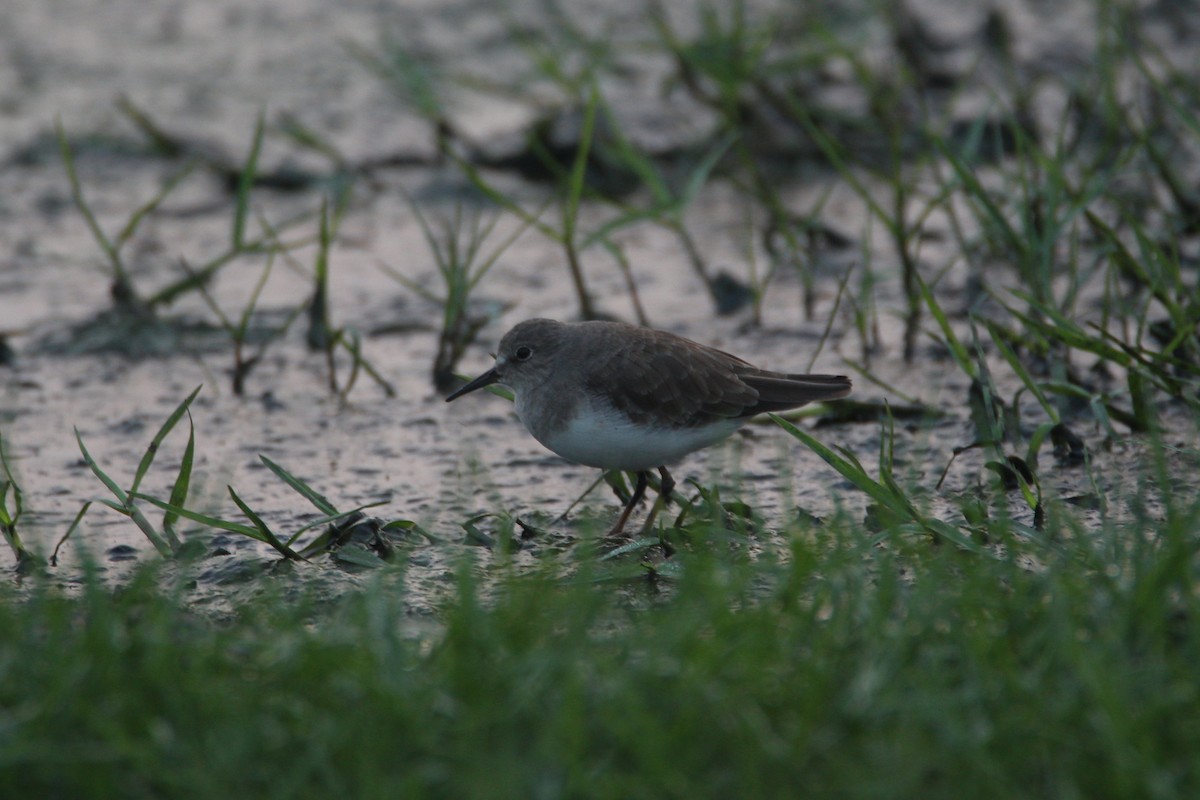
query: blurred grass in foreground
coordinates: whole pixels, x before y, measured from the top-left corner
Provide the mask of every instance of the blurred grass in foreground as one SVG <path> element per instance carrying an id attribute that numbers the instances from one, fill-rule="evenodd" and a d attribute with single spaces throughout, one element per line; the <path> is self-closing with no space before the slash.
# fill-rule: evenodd
<path id="1" fill-rule="evenodd" d="M 1152 513 L 1133 501 L 1134 519 L 1085 534 L 1073 511 L 1052 509 L 1045 540 L 982 555 L 907 537 L 873 545 L 846 519 L 792 531 L 791 548 L 750 561 L 743 547 L 698 547 L 679 550 L 678 580 L 625 586 L 595 580 L 587 561 L 570 580 L 512 570 L 486 601 L 472 583 L 467 563 L 435 626 L 414 629 L 397 572 L 379 571 L 373 588 L 330 603 L 281 580 L 278 596 L 242 606 L 236 619 L 216 623 L 190 612 L 169 579 L 149 568 L 116 592 L 92 579 L 71 599 L 46 581 L 24 602 L 0 602 L 0 790 L 5 797 L 625 797 L 712 796 L 961 797 L 967 786 L 978 797 L 1195 797 L 1200 790 L 1197 596 L 1199 505 L 1174 504 Z"/>

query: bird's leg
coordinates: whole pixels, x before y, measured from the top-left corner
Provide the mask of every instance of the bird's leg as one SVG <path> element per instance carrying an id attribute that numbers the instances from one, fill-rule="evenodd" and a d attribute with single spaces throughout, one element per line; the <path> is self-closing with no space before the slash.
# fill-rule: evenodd
<path id="1" fill-rule="evenodd" d="M 615 538 L 621 535 L 628 518 L 633 509 L 641 500 L 644 496 L 648 482 L 648 477 L 646 471 L 638 471 L 634 491 L 613 528 L 608 532 L 608 537 Z"/>
<path id="2" fill-rule="evenodd" d="M 672 492 L 676 485 L 675 481 L 668 471 L 665 466 L 660 466 L 658 469 L 661 478 L 659 495 L 663 499 L 664 504 L 670 502 Z"/>
<path id="3" fill-rule="evenodd" d="M 648 536 L 659 512 L 669 504 L 673 490 L 676 484 L 673 478 L 664 465 L 658 468 L 660 476 L 659 496 L 655 501 L 642 528 L 642 536 Z"/>

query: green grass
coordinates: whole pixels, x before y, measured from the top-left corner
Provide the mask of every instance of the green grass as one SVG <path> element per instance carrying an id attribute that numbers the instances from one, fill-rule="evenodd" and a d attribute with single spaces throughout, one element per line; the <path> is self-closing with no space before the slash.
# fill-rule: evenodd
<path id="1" fill-rule="evenodd" d="M 0 603 L 0 794 L 12 797 L 319 797 L 962 797 L 1190 797 L 1200 791 L 1197 593 L 1200 506 L 1171 510 L 1148 538 L 1145 518 L 1083 536 L 1069 516 L 1054 515 L 1054 544 L 1024 543 L 999 558 L 897 537 L 878 547 L 842 519 L 819 529 L 793 531 L 784 550 L 750 562 L 740 548 L 697 546 L 680 550 L 677 580 L 618 584 L 594 580 L 586 565 L 570 580 L 510 572 L 486 601 L 462 569 L 458 587 L 438 611 L 437 632 L 411 624 L 400 574 L 384 572 L 370 589 L 333 602 L 296 595 L 289 575 L 228 621 L 212 622 L 187 609 L 185 583 L 145 569 L 116 593 L 90 579 L 74 599 L 46 583 L 35 584 L 29 600 Z"/>

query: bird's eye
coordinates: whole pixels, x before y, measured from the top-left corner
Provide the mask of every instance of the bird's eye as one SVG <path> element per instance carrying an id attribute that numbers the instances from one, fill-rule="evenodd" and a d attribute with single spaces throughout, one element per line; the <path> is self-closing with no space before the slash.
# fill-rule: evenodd
<path id="1" fill-rule="evenodd" d="M 514 358 L 518 361 L 526 361 L 533 355 L 533 350 L 527 346 L 519 346 L 514 352 Z"/>

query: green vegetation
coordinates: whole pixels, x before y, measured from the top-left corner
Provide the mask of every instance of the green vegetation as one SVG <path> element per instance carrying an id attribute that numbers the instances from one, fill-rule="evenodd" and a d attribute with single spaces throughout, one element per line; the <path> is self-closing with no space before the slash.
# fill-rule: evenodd
<path id="1" fill-rule="evenodd" d="M 585 561 L 570 580 L 504 570 L 498 587 L 484 597 L 464 562 L 456 591 L 439 607 L 435 633 L 407 610 L 403 576 L 388 570 L 368 589 L 322 606 L 295 594 L 296 575 L 282 573 L 233 619 L 217 625 L 188 611 L 183 585 L 146 569 L 116 594 L 93 579 L 74 600 L 43 584 L 30 600 L 0 604 L 0 704 L 7 720 L 0 734 L 0 790 L 7 796 L 235 796 L 574 797 L 753 796 L 961 797 L 964 786 L 980 797 L 1188 797 L 1200 790 L 1200 697 L 1194 671 L 1200 651 L 1195 537 L 1200 509 L 1195 504 L 1086 532 L 1071 511 L 1055 515 L 1056 540 L 983 555 L 894 537 L 881 547 L 848 518 L 790 531 L 788 550 L 753 560 L 728 537 L 677 552 L 678 577 L 618 585 L 598 579 Z"/>

